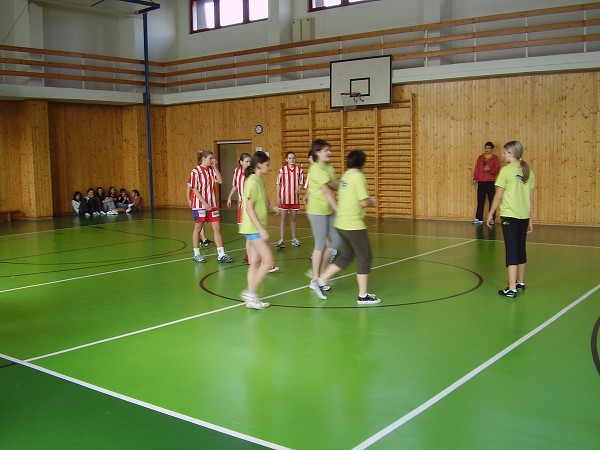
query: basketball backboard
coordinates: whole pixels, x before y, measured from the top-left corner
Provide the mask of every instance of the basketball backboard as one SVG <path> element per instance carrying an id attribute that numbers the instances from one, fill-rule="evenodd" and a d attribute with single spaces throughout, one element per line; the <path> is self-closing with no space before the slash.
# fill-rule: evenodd
<path id="1" fill-rule="evenodd" d="M 339 61 L 331 61 L 330 66 L 330 108 L 344 108 L 343 93 L 360 93 L 361 101 L 357 103 L 358 108 L 391 104 L 392 98 L 391 69 L 391 55 Z"/>

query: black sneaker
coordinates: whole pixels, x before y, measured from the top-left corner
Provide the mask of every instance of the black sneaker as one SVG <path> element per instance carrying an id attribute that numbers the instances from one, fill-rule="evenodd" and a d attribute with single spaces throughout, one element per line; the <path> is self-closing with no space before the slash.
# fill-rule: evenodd
<path id="1" fill-rule="evenodd" d="M 526 289 L 525 282 L 517 282 L 516 285 L 516 289 L 519 290 L 524 291 Z"/>
<path id="2" fill-rule="evenodd" d="M 218 258 L 217 261 L 217 262 L 222 263 L 229 263 L 234 261 L 234 258 L 233 258 L 226 254 L 224 254 L 224 255 Z"/>
<path id="3" fill-rule="evenodd" d="M 516 290 L 512 290 L 508 287 L 506 288 L 498 291 L 498 294 L 509 298 L 516 298 L 517 296 L 517 292 Z"/>
<path id="4" fill-rule="evenodd" d="M 202 242 L 202 246 L 203 244 L 206 248 L 207 247 L 214 242 L 208 239 L 207 239 L 203 241 Z"/>
<path id="5" fill-rule="evenodd" d="M 378 297 L 373 294 L 367 293 L 368 294 L 364 297 L 358 296 L 357 303 L 360 304 L 377 304 L 381 302 L 382 301 Z"/>

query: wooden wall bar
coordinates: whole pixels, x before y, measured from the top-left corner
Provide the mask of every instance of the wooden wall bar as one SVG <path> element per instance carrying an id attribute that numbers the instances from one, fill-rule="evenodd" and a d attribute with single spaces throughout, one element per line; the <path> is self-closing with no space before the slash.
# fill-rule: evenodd
<path id="1" fill-rule="evenodd" d="M 394 86 L 394 101 L 413 99 L 413 121 L 415 140 L 413 151 L 414 217 L 467 220 L 474 216 L 476 190 L 471 181 L 473 165 L 485 142 L 491 139 L 497 146 L 496 152 L 500 157 L 502 144 L 513 139 L 521 140 L 526 148 L 525 158 L 531 165 L 538 181 L 536 193 L 536 221 L 546 223 L 600 225 L 600 134 L 598 112 L 600 108 L 600 71 L 452 81 Z M 23 182 L 44 174 L 42 169 L 27 178 L 23 172 L 30 169 L 30 158 L 21 163 L 20 146 L 33 147 L 33 141 L 21 136 L 28 134 L 43 142 L 40 124 L 47 109 L 54 214 L 67 213 L 73 191 L 97 185 L 136 188 L 147 196 L 148 189 L 144 110 L 142 106 L 113 106 L 49 103 L 35 101 L 28 108 L 17 102 L 0 102 L 0 207 L 33 211 L 32 217 L 45 215 L 39 206 L 31 206 L 21 193 L 26 190 Z M 186 206 L 185 185 L 190 171 L 196 163 L 196 152 L 204 147 L 216 150 L 218 141 L 250 140 L 254 149 L 259 146 L 271 154 L 273 170 L 267 180 L 270 195 L 274 200 L 276 172 L 282 163 L 282 105 L 321 111 L 329 108 L 329 93 L 325 91 L 258 98 L 152 108 L 153 168 L 156 206 Z M 338 114 L 322 114 L 318 119 L 320 128 L 327 128 L 328 120 L 335 121 L 331 126 L 340 126 Z M 264 133 L 254 134 L 254 124 L 263 124 Z M 27 126 L 36 127 L 36 132 L 26 130 Z M 364 114 L 377 114 L 373 109 Z M 304 151 L 300 143 L 297 152 Z"/>

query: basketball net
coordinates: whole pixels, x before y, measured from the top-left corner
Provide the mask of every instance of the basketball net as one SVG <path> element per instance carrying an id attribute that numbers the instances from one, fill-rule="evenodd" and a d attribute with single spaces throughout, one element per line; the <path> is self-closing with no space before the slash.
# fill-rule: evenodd
<path id="1" fill-rule="evenodd" d="M 364 102 L 361 93 L 357 92 L 350 92 L 346 93 L 340 93 L 342 99 L 343 107 L 345 111 L 357 109 L 359 102 Z"/>

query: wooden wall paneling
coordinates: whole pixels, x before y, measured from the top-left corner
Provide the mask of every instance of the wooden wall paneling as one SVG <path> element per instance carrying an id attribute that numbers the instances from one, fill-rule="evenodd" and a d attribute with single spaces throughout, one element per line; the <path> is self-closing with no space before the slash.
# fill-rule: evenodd
<path id="1" fill-rule="evenodd" d="M 546 223 L 598 224 L 597 194 L 590 195 L 594 200 L 587 214 L 576 206 L 577 201 L 574 193 L 564 187 L 573 183 L 572 174 L 581 171 L 583 183 L 594 183 L 598 169 L 596 152 L 583 150 L 587 141 L 598 139 L 596 119 L 598 107 L 593 98 L 598 89 L 598 72 L 535 75 L 404 86 L 406 93 L 416 93 L 419 99 L 415 133 L 417 137 L 415 168 L 418 177 L 416 185 L 416 217 L 444 217 L 465 220 L 471 219 L 476 200 L 473 190 L 462 197 L 457 185 L 453 186 L 450 178 L 440 177 L 440 166 L 452 170 L 451 162 L 466 169 L 460 178 L 470 177 L 474 161 L 486 139 L 496 142 L 498 156 L 502 157 L 502 145 L 509 140 L 518 139 L 526 146 L 525 159 L 530 161 L 538 181 L 538 187 L 535 191 L 537 220 Z M 470 97 L 471 111 L 454 97 Z M 457 119 L 460 114 L 472 117 L 472 124 Z M 448 158 L 439 160 L 439 150 L 445 146 Z M 575 154 L 564 156 L 563 148 L 570 148 Z M 594 192 L 579 185 L 577 191 Z M 443 201 L 455 203 L 451 208 L 444 206 Z M 482 123 L 487 129 L 484 134 L 479 132 Z M 582 167 L 592 167 L 593 175 Z M 575 166 L 573 159 L 581 162 Z M 461 141 L 460 132 L 466 137 Z M 473 154 L 469 149 L 478 149 Z M 477 91 L 484 90 L 486 94 Z"/>
<path id="2" fill-rule="evenodd" d="M 154 198 L 156 208 L 165 207 L 177 204 L 171 198 L 172 192 L 169 180 L 167 139 L 166 130 L 166 112 L 167 108 L 162 106 L 152 106 L 151 111 L 151 132 L 153 160 Z M 145 207 L 149 207 L 149 202 L 144 198 Z M 148 193 L 144 193 L 146 198 Z"/>
<path id="3" fill-rule="evenodd" d="M 123 132 L 124 122 L 123 115 L 126 107 L 100 105 L 53 103 L 49 107 L 50 141 L 52 160 L 53 179 L 61 181 L 54 189 L 59 191 L 54 197 L 59 200 L 54 209 L 54 214 L 71 213 L 70 202 L 73 192 L 78 190 L 85 194 L 86 188 L 101 186 L 108 190 L 108 186 L 123 187 L 129 190 L 136 187 L 140 181 L 137 171 L 139 152 L 138 148 L 133 149 L 139 140 L 135 135 L 124 137 Z M 135 114 L 131 111 L 130 121 L 136 131 L 132 133 L 138 133 Z M 134 147 L 124 147 L 124 142 L 131 143 Z"/>
<path id="4" fill-rule="evenodd" d="M 54 182 L 53 196 L 54 214 L 58 215 L 62 213 L 72 212 L 71 204 L 71 200 L 75 191 L 79 191 L 85 196 L 85 187 L 75 180 L 75 174 L 80 174 L 84 172 L 83 163 L 80 158 L 69 158 L 65 156 L 67 145 L 70 135 L 70 128 L 67 126 L 68 122 L 66 118 L 64 109 L 60 108 L 60 104 L 54 103 L 50 103 L 48 108 L 49 136 L 52 174 Z"/>
<path id="5" fill-rule="evenodd" d="M 53 203 L 53 180 L 51 168 L 51 161 L 49 141 L 48 104 L 46 100 L 35 100 L 25 102 L 26 114 L 30 121 L 31 139 L 32 146 L 30 150 L 32 154 L 31 161 L 33 165 L 33 178 L 31 181 L 31 194 L 34 206 L 33 217 L 37 218 L 52 217 L 54 212 Z M 25 185 L 24 194 L 28 191 Z M 22 173 L 27 172 L 23 169 Z"/>
<path id="6" fill-rule="evenodd" d="M 502 156 L 502 144 L 511 139 L 522 140 L 538 182 L 536 193 L 536 215 L 539 222 L 594 225 L 600 224 L 598 165 L 600 142 L 598 124 L 600 71 L 579 72 L 402 85 L 394 87 L 394 98 L 414 98 L 412 109 L 397 108 L 346 112 L 329 109 L 328 91 L 272 96 L 263 98 L 163 107 L 161 116 L 153 118 L 154 151 L 155 193 L 162 206 L 186 206 L 185 184 L 195 161 L 196 151 L 204 147 L 211 148 L 221 139 L 246 139 L 272 153 L 273 169 L 281 165 L 283 152 L 295 148 L 301 162 L 313 138 L 320 137 L 330 141 L 337 174 L 341 176 L 345 152 L 352 147 L 364 147 L 369 153 L 369 161 L 376 162 L 367 174 L 378 177 L 380 195 L 385 190 L 382 183 L 386 158 L 397 159 L 412 175 L 412 210 L 416 218 L 472 219 L 476 195 L 470 181 L 473 165 L 486 140 L 492 140 L 497 146 L 496 154 Z M 73 191 L 99 185 L 133 188 L 145 185 L 145 130 L 143 108 L 52 103 L 48 107 L 49 141 L 55 213 L 70 212 L 70 201 Z M 41 120 L 43 114 L 34 108 L 27 112 L 15 102 L 2 102 L 0 110 L 1 182 L 0 207 L 11 204 L 16 209 L 28 209 L 21 197 L 21 174 L 5 167 L 16 166 L 22 169 L 20 149 L 25 134 L 30 133 L 26 145 L 33 145 L 29 116 Z M 412 162 L 403 156 L 404 139 L 413 140 Z M 253 134 L 253 124 L 262 122 L 266 129 L 260 137 Z M 282 109 L 304 108 L 304 115 L 283 114 Z M 404 131 L 389 131 L 386 126 L 407 125 Z M 267 182 L 274 193 L 275 169 Z M 380 212 L 387 215 L 386 202 L 382 198 Z M 366 133 L 362 126 L 377 130 Z M 129 172 L 128 162 L 137 169 Z M 401 152 L 391 148 L 398 143 Z"/>
<path id="7" fill-rule="evenodd" d="M 572 214 L 574 223 L 589 223 L 594 220 L 593 211 L 599 199 L 594 196 L 594 182 L 598 174 L 598 149 L 595 145 L 598 128 L 598 122 L 590 119 L 598 115 L 593 113 L 596 102 L 598 83 L 586 83 L 584 74 L 574 74 L 570 79 L 565 91 L 566 109 L 564 129 L 565 143 L 558 151 L 569 155 L 567 169 L 569 173 L 568 178 L 567 191 L 575 191 L 570 194 L 571 200 L 577 206 Z M 579 150 L 572 149 L 570 143 L 577 145 Z"/>
<path id="8" fill-rule="evenodd" d="M 165 149 L 163 163 L 165 167 L 162 173 L 166 173 L 168 188 L 165 194 L 170 206 L 188 206 L 186 195 L 186 185 L 191 171 L 197 164 L 196 153 L 208 144 L 204 143 L 203 137 L 212 125 L 199 119 L 195 116 L 206 112 L 207 105 L 183 105 L 165 108 Z"/>
<path id="9" fill-rule="evenodd" d="M 51 217 L 53 213 L 51 162 L 48 133 L 48 105 L 46 101 L 38 100 L 23 101 L 19 106 L 23 139 L 20 140 L 20 148 L 21 176 L 23 180 L 22 189 L 22 205 L 20 209 L 23 216 L 35 218 Z"/>
<path id="10" fill-rule="evenodd" d="M 22 200 L 23 184 L 23 179 L 21 175 L 21 156 L 20 154 L 21 142 L 24 138 L 26 128 L 26 124 L 22 117 L 20 110 L 20 102 L 6 101 L 0 101 L 0 210 L 19 210 L 24 209 Z"/>
<path id="11" fill-rule="evenodd" d="M 120 148 L 123 155 L 122 179 L 126 189 L 131 193 L 131 189 L 138 189 L 143 200 L 143 206 L 149 207 L 149 188 L 148 165 L 146 134 L 146 123 L 145 108 L 139 104 L 134 106 L 125 106 L 121 108 L 121 123 L 114 124 L 114 132 L 116 136 L 115 143 L 115 148 Z M 121 138 L 121 143 L 116 140 L 119 137 Z"/>

